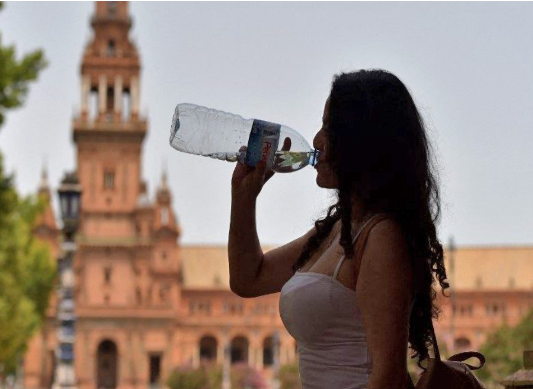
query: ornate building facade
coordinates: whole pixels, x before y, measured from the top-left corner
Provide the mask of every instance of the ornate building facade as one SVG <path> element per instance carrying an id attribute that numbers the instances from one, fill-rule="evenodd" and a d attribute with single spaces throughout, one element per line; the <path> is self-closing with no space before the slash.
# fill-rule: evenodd
<path id="1" fill-rule="evenodd" d="M 232 362 L 245 361 L 263 371 L 268 378 L 272 372 L 274 331 L 280 331 L 280 364 L 290 363 L 296 359 L 296 343 L 283 327 L 278 311 L 279 295 L 275 294 L 252 299 L 241 299 L 230 291 L 227 248 L 222 246 L 183 246 L 179 244 L 180 227 L 172 206 L 172 196 L 164 173 L 152 201 L 141 175 L 142 145 L 149 125 L 140 112 L 140 57 L 129 36 L 131 23 L 127 2 L 96 2 L 96 12 L 90 21 L 94 34 L 84 53 L 81 68 L 81 110 L 73 121 L 73 138 L 77 153 L 77 172 L 82 188 L 81 220 L 74 263 L 76 329 L 74 355 L 77 384 L 80 389 L 112 388 L 125 389 L 142 389 L 162 383 L 172 368 L 186 364 L 198 367 L 204 360 L 222 364 L 224 346 L 230 345 Z M 435 329 L 450 349 L 478 348 L 489 331 L 506 320 L 513 325 L 533 306 L 533 247 L 518 248 L 467 248 L 456 250 L 452 264 L 447 260 L 454 291 L 454 300 L 442 301 L 443 313 Z M 43 328 L 33 339 L 24 360 L 24 386 L 28 389 L 52 387 L 57 345 L 55 313 L 56 304 L 53 296 Z M 38 191 L 50 204 L 35 231 L 37 237 L 49 243 L 54 257 L 59 256 L 59 233 L 51 205 L 50 190 L 45 173 Z"/>
<path id="2" fill-rule="evenodd" d="M 147 121 L 139 112 L 141 94 L 139 84 L 141 65 L 137 49 L 128 36 L 131 25 L 127 2 L 96 2 L 96 11 L 91 20 L 93 38 L 85 49 L 81 69 L 81 110 L 73 121 L 73 138 L 77 153 L 77 173 L 82 188 L 81 219 L 74 262 L 76 326 L 74 348 L 75 372 L 79 388 L 144 388 L 156 384 L 174 367 L 186 364 L 198 366 L 203 359 L 221 363 L 225 344 L 231 344 L 231 362 L 246 361 L 268 374 L 272 363 L 272 342 L 274 330 L 281 330 L 281 363 L 295 358 L 295 343 L 284 330 L 277 313 L 277 295 L 245 301 L 232 293 L 228 286 L 228 275 L 220 265 L 225 258 L 226 249 L 221 247 L 181 247 L 178 243 L 180 228 L 171 205 L 172 196 L 164 173 L 152 202 L 141 176 L 141 149 L 148 127 Z M 53 381 L 56 345 L 55 313 L 56 303 L 51 303 L 46 324 L 30 345 L 24 364 L 25 388 L 49 388 Z M 59 255 L 58 232 L 51 205 L 34 233 L 53 247 L 53 255 Z M 50 201 L 50 191 L 44 179 L 39 191 Z"/>
<path id="3" fill-rule="evenodd" d="M 435 326 L 436 334 L 444 342 L 449 351 L 477 350 L 485 341 L 490 332 L 505 323 L 510 326 L 516 325 L 528 313 L 533 309 L 533 246 L 488 246 L 486 247 L 467 247 L 445 252 L 445 264 L 451 288 L 446 291 L 450 298 L 444 298 L 440 293 L 439 302 L 442 312 Z"/>

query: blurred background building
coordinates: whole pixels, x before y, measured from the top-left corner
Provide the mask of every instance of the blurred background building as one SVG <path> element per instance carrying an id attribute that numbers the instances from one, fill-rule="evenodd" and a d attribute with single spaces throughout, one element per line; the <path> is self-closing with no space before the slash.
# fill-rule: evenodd
<path id="1" fill-rule="evenodd" d="M 91 21 L 94 34 L 84 53 L 81 69 L 81 110 L 73 120 L 73 138 L 77 152 L 77 172 L 82 190 L 81 218 L 77 241 L 77 252 L 74 262 L 76 327 L 73 358 L 78 388 L 131 388 L 155 385 L 174 367 L 185 364 L 197 366 L 203 361 L 221 362 L 227 333 L 232 362 L 246 361 L 268 371 L 273 363 L 272 337 L 276 328 L 283 329 L 277 311 L 277 295 L 245 301 L 230 292 L 226 247 L 181 247 L 178 243 L 180 227 L 171 205 L 172 198 L 164 171 L 153 200 L 149 195 L 141 174 L 141 152 L 148 125 L 139 112 L 140 101 L 139 78 L 141 66 L 137 50 L 128 35 L 132 23 L 126 2 L 96 2 L 96 12 Z M 57 357 L 56 314 L 57 305 L 54 300 L 48 310 L 48 319 L 42 331 L 32 341 L 24 360 L 24 387 L 43 388 L 52 386 Z M 59 256 L 59 233 L 53 212 L 47 175 L 44 171 L 39 192 L 47 198 L 49 205 L 36 230 L 36 235 L 49 243 L 55 256 Z M 295 342 L 284 332 L 281 338 L 281 363 L 295 357 Z"/>
<path id="2" fill-rule="evenodd" d="M 280 365 L 296 360 L 296 341 L 285 331 L 279 316 L 277 294 L 243 300 L 230 291 L 227 252 L 226 246 L 183 246 L 179 244 L 181 227 L 172 208 L 172 197 L 164 170 L 156 192 L 151 195 L 142 177 L 142 145 L 148 129 L 148 122 L 139 112 L 141 94 L 139 81 L 141 64 L 137 49 L 128 36 L 132 21 L 129 15 L 127 2 L 96 2 L 96 11 L 91 21 L 94 36 L 85 49 L 81 69 L 81 109 L 72 121 L 73 137 L 77 153 L 77 172 L 82 190 L 81 217 L 74 263 L 74 315 L 76 319 L 73 359 L 78 387 L 82 389 L 107 388 L 125 389 L 158 386 L 174 367 L 187 364 L 196 367 L 205 362 L 222 363 L 226 343 L 230 346 L 231 363 L 245 361 L 264 372 L 267 377 L 272 375 L 274 334 L 277 329 L 280 335 Z M 446 253 L 448 274 L 453 287 L 451 299 L 441 299 L 442 315 L 436 326 L 437 334 L 451 352 L 480 347 L 489 331 L 504 323 L 515 324 L 533 305 L 533 247 L 452 247 Z M 31 342 L 24 360 L 24 388 L 51 388 L 57 362 L 56 297 L 53 297 L 42 329 Z M 49 203 L 35 234 L 49 244 L 56 259 L 60 254 L 60 236 L 51 204 L 52 198 L 45 170 L 38 191 Z"/>

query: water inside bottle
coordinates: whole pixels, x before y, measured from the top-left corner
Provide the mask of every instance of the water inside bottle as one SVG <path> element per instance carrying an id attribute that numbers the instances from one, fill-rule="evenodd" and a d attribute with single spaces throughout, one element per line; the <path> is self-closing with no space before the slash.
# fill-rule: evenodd
<path id="1" fill-rule="evenodd" d="M 226 161 L 231 162 L 237 162 L 239 159 L 239 153 L 234 152 L 230 152 L 224 153 L 225 152 L 221 152 L 217 153 L 214 153 L 206 154 L 206 156 L 212 158 Z"/>
<path id="2" fill-rule="evenodd" d="M 304 152 L 282 151 L 277 151 L 275 154 L 273 166 L 273 170 L 280 173 L 291 172 L 297 171 L 310 164 L 314 165 L 311 160 L 313 152 Z"/>
<path id="3" fill-rule="evenodd" d="M 293 172 L 301 169 L 308 165 L 315 166 L 319 153 L 316 149 L 315 151 L 305 152 L 283 151 L 277 151 L 275 154 L 272 169 L 273 170 L 279 173 L 284 173 Z M 209 157 L 230 162 L 244 161 L 245 151 L 240 152 L 214 153 L 206 155 Z"/>

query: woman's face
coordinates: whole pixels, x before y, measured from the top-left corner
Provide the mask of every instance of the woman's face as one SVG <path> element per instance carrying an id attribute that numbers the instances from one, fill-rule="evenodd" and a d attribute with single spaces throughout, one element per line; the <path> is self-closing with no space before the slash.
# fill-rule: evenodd
<path id="1" fill-rule="evenodd" d="M 329 141 L 327 133 L 329 130 L 328 126 L 329 118 L 329 97 L 325 104 L 322 122 L 322 127 L 315 136 L 313 140 L 313 147 L 321 152 L 318 161 L 318 162 L 315 166 L 317 173 L 316 181 L 318 186 L 324 188 L 333 189 L 338 188 L 338 181 L 330 161 L 330 156 L 328 150 L 328 143 Z"/>

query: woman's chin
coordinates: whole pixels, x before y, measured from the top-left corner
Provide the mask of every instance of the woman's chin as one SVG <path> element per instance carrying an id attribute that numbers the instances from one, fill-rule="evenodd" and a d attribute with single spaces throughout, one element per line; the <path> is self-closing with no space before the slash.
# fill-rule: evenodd
<path id="1" fill-rule="evenodd" d="M 327 176 L 322 173 L 317 171 L 317 173 L 316 182 L 319 187 L 327 189 L 335 189 L 337 188 L 336 181 L 329 176 Z"/>

